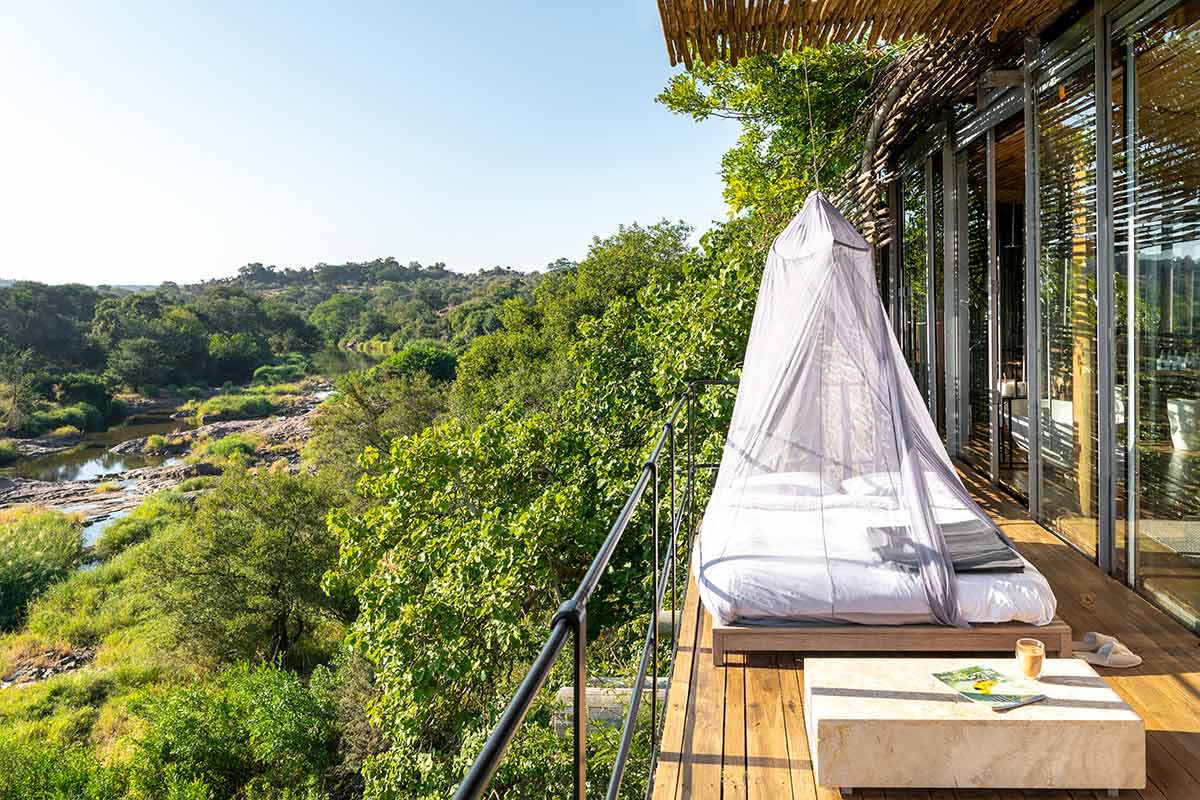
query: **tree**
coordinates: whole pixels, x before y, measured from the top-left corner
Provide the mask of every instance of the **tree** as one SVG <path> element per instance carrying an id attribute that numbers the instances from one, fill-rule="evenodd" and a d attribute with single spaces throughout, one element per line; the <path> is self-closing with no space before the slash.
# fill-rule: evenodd
<path id="1" fill-rule="evenodd" d="M 256 367 L 268 361 L 270 357 L 270 352 L 264 340 L 254 334 L 245 332 L 238 332 L 231 335 L 216 332 L 210 336 L 208 343 L 208 354 L 212 367 L 212 374 L 217 381 L 229 380 L 244 381 L 250 377 Z"/>
<path id="2" fill-rule="evenodd" d="M 399 375 L 412 376 L 418 373 L 425 373 L 433 382 L 442 383 L 454 380 L 457 360 L 453 352 L 444 344 L 435 340 L 420 340 L 409 343 L 401 350 L 388 358 L 383 364 L 383 368 Z"/>
<path id="3" fill-rule="evenodd" d="M 377 368 L 371 371 L 346 374 L 337 381 L 337 392 L 320 406 L 311 421 L 312 432 L 305 450 L 305 457 L 328 475 L 335 476 L 345 486 L 352 486 L 360 475 L 359 458 L 368 447 L 386 453 L 395 439 L 417 433 L 427 427 L 446 407 L 444 393 L 436 387 L 425 372 L 398 375 Z"/>
<path id="4" fill-rule="evenodd" d="M 697 64 L 692 70 L 674 75 L 657 100 L 673 111 L 699 120 L 735 119 L 743 129 L 737 144 L 723 155 L 722 172 L 725 182 L 725 199 L 736 213 L 754 209 L 763 219 L 766 230 L 776 230 L 796 213 L 818 180 L 813 165 L 819 168 L 822 187 L 831 188 L 861 155 L 861 132 L 851 128 L 861 104 L 868 95 L 875 71 L 896 56 L 897 48 L 889 46 L 871 48 L 855 43 L 779 55 L 766 54 L 741 59 L 736 67 L 727 63 Z M 811 100 L 812 126 L 808 121 Z"/>
<path id="5" fill-rule="evenodd" d="M 154 340 L 144 336 L 119 341 L 108 357 L 108 375 L 114 383 L 142 390 L 155 389 L 161 386 L 168 373 L 167 366 L 167 357 L 162 348 Z"/>
<path id="6" fill-rule="evenodd" d="M 314 308 L 308 319 L 309 323 L 316 327 L 328 342 L 337 343 L 350 331 L 365 308 L 365 304 L 359 296 L 346 293 L 339 293 L 322 302 Z"/>
<path id="7" fill-rule="evenodd" d="M 244 658 L 279 659 L 290 666 L 305 666 L 330 643 L 320 641 L 322 623 L 343 619 L 353 608 L 345 597 L 327 595 L 320 586 L 322 576 L 337 560 L 337 541 L 324 526 L 327 512 L 346 498 L 332 483 L 319 477 L 272 471 L 255 474 L 235 468 L 224 475 L 218 485 L 199 500 L 194 518 L 164 551 L 156 570 L 159 597 L 180 642 L 197 653 L 223 660 Z"/>

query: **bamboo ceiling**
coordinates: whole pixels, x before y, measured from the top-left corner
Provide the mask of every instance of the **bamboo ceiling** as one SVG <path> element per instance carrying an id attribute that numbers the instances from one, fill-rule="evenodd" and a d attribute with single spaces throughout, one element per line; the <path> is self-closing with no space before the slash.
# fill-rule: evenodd
<path id="1" fill-rule="evenodd" d="M 872 246 L 881 247 L 893 240 L 894 232 L 886 201 L 886 185 L 899 168 L 899 157 L 910 144 L 924 136 L 935 136 L 947 109 L 956 103 L 974 100 L 976 77 L 995 63 L 1009 60 L 1019 47 L 1019 41 L 1010 36 L 999 42 L 989 42 L 987 32 L 939 43 L 927 40 L 912 47 L 877 76 L 872 91 L 875 100 L 855 124 L 862 129 L 877 115 L 882 114 L 878 135 L 867 156 L 868 170 L 858 166 L 837 181 L 832 200 L 860 229 Z M 894 102 L 884 109 L 884 97 L 894 96 Z"/>
<path id="2" fill-rule="evenodd" d="M 936 42 L 981 34 L 994 43 L 1006 35 L 1038 30 L 1059 15 L 1069 4 L 1061 0 L 841 0 L 658 0 L 670 64 L 684 63 L 690 70 L 695 59 L 708 63 L 724 59 L 736 64 L 740 57 L 797 48 L 803 35 L 811 46 L 850 41 L 888 41 L 921 36 Z"/>

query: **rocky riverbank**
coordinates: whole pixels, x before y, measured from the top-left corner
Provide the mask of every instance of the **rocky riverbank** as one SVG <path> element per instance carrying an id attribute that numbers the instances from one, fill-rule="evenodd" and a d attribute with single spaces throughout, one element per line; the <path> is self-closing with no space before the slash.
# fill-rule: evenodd
<path id="1" fill-rule="evenodd" d="M 83 440 L 83 436 L 81 434 L 63 436 L 47 435 L 29 439 L 16 439 L 10 440 L 15 443 L 19 457 L 24 458 L 31 458 L 50 455 L 68 450 L 78 446 Z"/>
<path id="2" fill-rule="evenodd" d="M 216 440 L 235 433 L 251 435 L 261 439 L 267 444 L 278 447 L 293 442 L 303 443 L 312 432 L 307 421 L 317 403 L 294 406 L 278 415 L 261 419 L 220 421 L 206 424 L 187 431 L 162 436 L 162 442 L 151 449 L 149 437 L 141 437 L 128 440 L 110 449 L 112 453 L 122 455 L 142 454 L 165 455 L 177 455 L 187 452 L 195 441 L 202 439 Z"/>
<path id="3" fill-rule="evenodd" d="M 108 452 L 120 455 L 148 455 L 167 457 L 168 463 L 106 474 L 86 480 L 38 480 L 30 478 L 0 476 L 0 508 L 15 505 L 32 504 L 79 513 L 88 525 L 139 505 L 146 496 L 177 485 L 188 478 L 219 474 L 219 468 L 207 463 L 183 464 L 177 462 L 198 441 L 215 441 L 233 434 L 241 434 L 260 442 L 257 460 L 261 463 L 271 463 L 283 459 L 294 467 L 299 463 L 301 448 L 311 434 L 310 419 L 315 409 L 328 393 L 318 390 L 285 409 L 278 415 L 260 419 L 219 421 L 178 433 L 128 439 L 110 448 Z"/>
<path id="4" fill-rule="evenodd" d="M 136 507 L 147 496 L 163 489 L 174 487 L 187 478 L 219 474 L 220 470 L 209 464 L 199 463 L 141 468 L 85 481 L 44 481 L 19 477 L 11 478 L 0 476 L 0 508 L 17 505 L 35 505 L 79 513 L 87 525 L 103 520 L 118 512 Z"/>

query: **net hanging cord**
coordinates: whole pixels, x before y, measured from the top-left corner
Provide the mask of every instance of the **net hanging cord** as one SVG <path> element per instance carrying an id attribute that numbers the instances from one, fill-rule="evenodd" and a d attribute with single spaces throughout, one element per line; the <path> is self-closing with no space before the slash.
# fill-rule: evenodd
<path id="1" fill-rule="evenodd" d="M 802 30 L 801 33 L 801 50 L 804 80 L 805 95 L 807 107 L 810 139 L 809 146 L 817 191 L 821 191 L 819 168 L 815 144 L 816 138 L 812 111 L 806 48 Z"/>

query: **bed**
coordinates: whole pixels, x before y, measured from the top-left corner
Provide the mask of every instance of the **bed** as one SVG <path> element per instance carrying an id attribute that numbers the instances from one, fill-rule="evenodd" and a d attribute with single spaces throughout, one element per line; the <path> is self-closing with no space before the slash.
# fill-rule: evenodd
<path id="1" fill-rule="evenodd" d="M 908 513 L 894 495 L 850 494 L 824 486 L 820 495 L 790 495 L 773 486 L 771 491 L 715 492 L 695 541 L 692 561 L 700 597 L 714 620 L 714 656 L 721 664 L 725 651 L 742 649 L 789 650 L 897 650 L 965 651 L 1006 649 L 1021 636 L 1038 635 L 1052 652 L 1070 652 L 1070 629 L 1055 617 L 1056 601 L 1047 579 L 1013 549 L 1020 571 L 958 573 L 955 577 L 959 610 L 974 627 L 966 630 L 936 625 L 917 574 L 881 556 L 871 531 L 907 523 Z M 933 507 L 937 523 L 949 525 L 977 519 L 978 511 L 949 496 L 934 498 Z"/>

